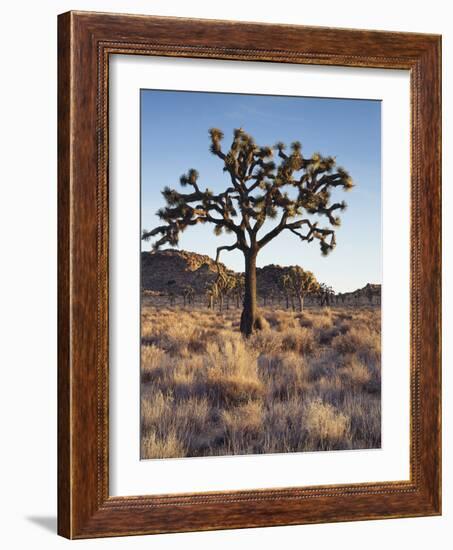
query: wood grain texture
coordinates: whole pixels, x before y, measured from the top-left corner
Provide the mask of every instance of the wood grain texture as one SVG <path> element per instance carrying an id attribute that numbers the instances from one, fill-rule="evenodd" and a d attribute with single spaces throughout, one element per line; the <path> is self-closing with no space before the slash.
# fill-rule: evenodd
<path id="1" fill-rule="evenodd" d="M 440 514 L 440 383 L 441 226 L 440 37 L 431 35 L 171 18 L 72 12 L 59 16 L 59 173 L 59 384 L 59 480 L 59 534 L 69 538 L 77 538 L 355 520 Z M 109 497 L 108 482 L 108 62 L 110 54 L 130 54 L 369 67 L 410 70 L 411 78 L 411 466 L 411 481 L 315 487 L 154 496 Z"/>
<path id="2" fill-rule="evenodd" d="M 59 21 L 58 44 L 58 193 L 58 532 L 70 535 L 71 498 L 70 447 L 70 436 L 71 432 L 70 415 L 70 304 L 69 264 L 70 258 L 69 242 L 70 214 L 69 202 L 70 192 L 70 82 L 69 45 L 67 38 L 70 32 L 70 17 L 66 15 L 61 17 Z"/>

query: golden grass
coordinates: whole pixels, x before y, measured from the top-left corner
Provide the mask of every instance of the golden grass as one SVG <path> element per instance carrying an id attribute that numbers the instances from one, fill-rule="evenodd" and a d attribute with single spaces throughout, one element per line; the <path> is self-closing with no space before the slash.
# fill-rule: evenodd
<path id="1" fill-rule="evenodd" d="M 313 445 L 324 450 L 330 449 L 342 444 L 344 440 L 349 440 L 350 420 L 349 416 L 344 413 L 337 410 L 334 406 L 327 402 L 323 402 L 322 398 L 317 398 L 308 403 L 303 420 L 304 426 Z"/>
<path id="2" fill-rule="evenodd" d="M 238 330 L 240 311 L 235 308 L 221 313 L 201 308 L 157 307 L 146 301 L 142 310 L 141 428 L 141 458 L 159 458 L 374 448 L 380 447 L 380 310 L 372 307 L 313 308 L 301 313 L 279 309 L 261 308 L 266 328 L 248 339 L 242 338 Z"/>

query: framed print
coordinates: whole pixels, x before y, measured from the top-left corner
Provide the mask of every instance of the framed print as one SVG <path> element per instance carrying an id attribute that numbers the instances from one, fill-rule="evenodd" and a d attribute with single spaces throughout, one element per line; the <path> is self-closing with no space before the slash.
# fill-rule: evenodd
<path id="1" fill-rule="evenodd" d="M 435 515 L 441 514 L 440 473 L 440 204 L 440 37 L 431 35 L 76 12 L 59 15 L 59 470 L 59 533 L 68 538 L 78 538 Z"/>

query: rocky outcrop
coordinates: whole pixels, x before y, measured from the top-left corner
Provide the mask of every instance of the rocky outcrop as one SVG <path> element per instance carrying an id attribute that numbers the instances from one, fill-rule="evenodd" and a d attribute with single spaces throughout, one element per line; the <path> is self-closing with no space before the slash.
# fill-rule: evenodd
<path id="1" fill-rule="evenodd" d="M 217 269 L 215 261 L 206 255 L 202 255 L 191 252 L 168 249 L 159 251 L 145 252 L 141 252 L 141 285 L 143 290 L 153 291 L 159 293 L 165 292 L 171 287 L 176 293 L 181 292 L 185 286 L 190 286 L 198 293 L 203 292 L 208 284 L 216 279 L 217 275 Z M 226 270 L 224 264 L 219 264 L 221 269 Z"/>
<path id="2" fill-rule="evenodd" d="M 166 249 L 158 251 L 142 252 L 141 257 L 142 268 L 141 273 L 141 284 L 144 291 L 159 294 L 165 294 L 170 291 L 175 294 L 182 294 L 185 287 L 192 287 L 196 294 L 204 294 L 208 285 L 217 279 L 217 267 L 215 261 L 209 256 L 183 250 Z M 257 269 L 257 282 L 258 298 L 266 299 L 266 303 L 280 302 L 283 298 L 278 289 L 278 282 L 283 274 L 290 268 L 272 264 Z M 336 294 L 331 300 L 331 305 L 355 305 L 380 304 L 381 296 L 381 284 L 369 284 L 353 292 Z M 320 299 L 316 296 L 307 296 L 306 305 L 317 303 Z M 226 272 L 234 273 L 227 269 L 224 264 L 219 263 L 220 269 Z"/>

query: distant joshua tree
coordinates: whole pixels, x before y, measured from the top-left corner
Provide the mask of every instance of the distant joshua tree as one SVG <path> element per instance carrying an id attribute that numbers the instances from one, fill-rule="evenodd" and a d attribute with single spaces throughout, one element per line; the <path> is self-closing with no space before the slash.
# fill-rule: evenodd
<path id="1" fill-rule="evenodd" d="M 222 312 L 224 303 L 226 303 L 226 309 L 229 309 L 229 299 L 231 294 L 235 287 L 236 283 L 236 277 L 231 273 L 227 272 L 224 270 L 218 270 L 218 277 L 216 281 L 218 292 L 218 298 L 219 308 Z"/>
<path id="2" fill-rule="evenodd" d="M 213 282 L 207 285 L 206 290 L 206 296 L 208 300 L 208 301 L 207 305 L 208 309 L 214 309 L 215 303 L 217 302 L 219 295 L 219 289 L 216 281 Z"/>
<path id="3" fill-rule="evenodd" d="M 175 302 L 175 292 L 174 287 L 175 289 L 176 281 L 174 280 L 170 280 L 166 282 L 167 288 L 167 295 L 169 302 L 170 305 L 173 306 Z"/>
<path id="4" fill-rule="evenodd" d="M 329 286 L 324 283 L 321 283 L 318 288 L 318 294 L 320 306 L 330 306 L 332 302 L 335 295 L 335 293 L 333 289 Z"/>
<path id="5" fill-rule="evenodd" d="M 309 158 L 303 157 L 301 142 L 294 141 L 288 151 L 281 141 L 273 147 L 279 159 L 278 164 L 272 160 L 273 150 L 270 146 L 258 146 L 251 135 L 240 128 L 235 130 L 232 142 L 228 150 L 222 150 L 223 132 L 216 127 L 209 130 L 211 142 L 210 151 L 222 161 L 224 172 L 229 176 L 230 182 L 222 192 L 216 193 L 208 189 L 202 190 L 198 183 L 199 173 L 193 168 L 180 178 L 180 184 L 191 188 L 187 194 L 165 187 L 162 193 L 167 205 L 157 212 L 163 224 L 149 231 L 143 230 L 142 239 L 158 238 L 153 245 L 155 250 L 164 245 L 178 246 L 180 235 L 187 227 L 207 223 L 213 224 L 215 235 L 221 235 L 223 231 L 234 236 L 234 242 L 217 247 L 216 260 L 218 264 L 221 251 L 239 250 L 244 254 L 245 270 L 245 287 L 240 329 L 247 337 L 263 325 L 258 312 L 256 267 L 257 257 L 262 248 L 285 231 L 291 232 L 302 241 L 311 242 L 315 239 L 319 242 L 322 254 L 326 254 L 335 247 L 335 227 L 340 226 L 340 219 L 334 214 L 347 208 L 345 202 L 331 203 L 331 190 L 337 188 L 348 190 L 353 187 L 352 179 L 346 170 L 336 166 L 335 158 L 315 153 Z M 324 216 L 331 227 L 321 227 L 318 221 L 312 221 L 311 215 Z M 275 220 L 275 225 L 269 230 L 269 220 Z"/>
<path id="6" fill-rule="evenodd" d="M 289 307 L 289 300 L 291 292 L 290 287 L 290 282 L 289 277 L 287 273 L 282 273 L 276 280 L 276 285 L 281 294 L 285 297 L 286 307 L 287 310 Z"/>
<path id="7" fill-rule="evenodd" d="M 290 266 L 287 276 L 287 283 L 292 295 L 296 297 L 299 305 L 299 311 L 303 311 L 305 296 L 310 293 L 314 293 L 319 290 L 320 286 L 312 272 L 303 270 L 300 266 Z"/>
<path id="8" fill-rule="evenodd" d="M 240 273 L 234 275 L 235 280 L 233 289 L 232 293 L 236 303 L 236 307 L 239 308 L 243 301 L 244 295 L 245 283 L 245 279 L 244 274 Z"/>
<path id="9" fill-rule="evenodd" d="M 184 307 L 185 307 L 187 303 L 188 305 L 193 304 L 195 296 L 195 291 L 193 287 L 189 285 L 183 286 L 182 293 L 184 303 Z"/>

